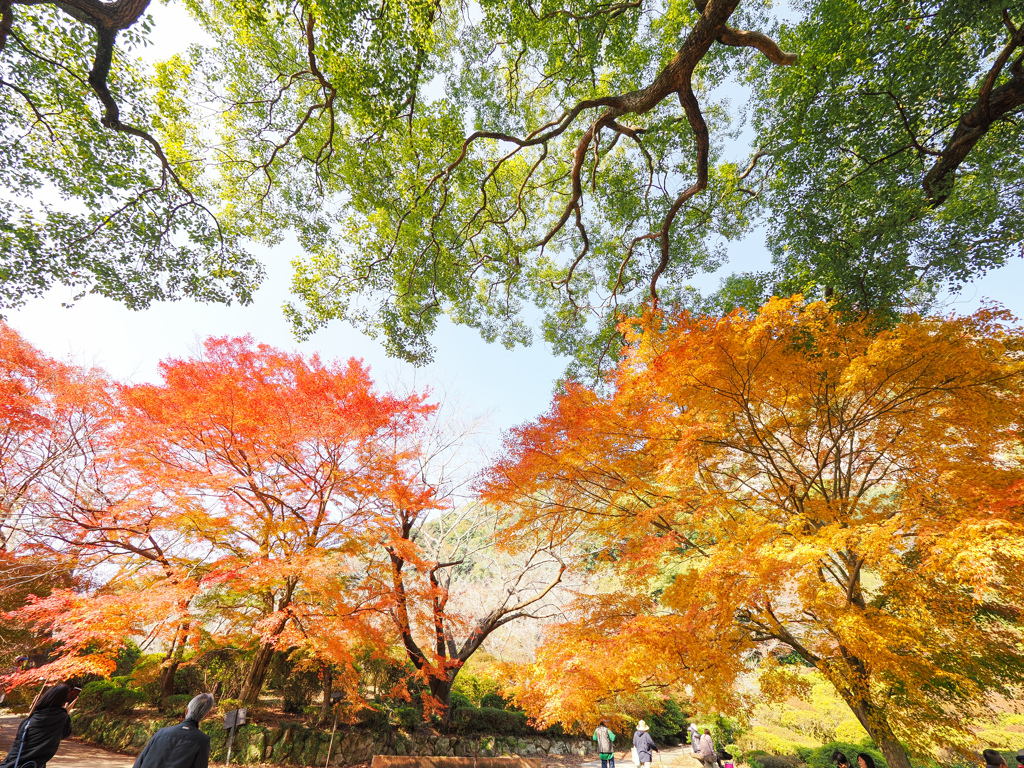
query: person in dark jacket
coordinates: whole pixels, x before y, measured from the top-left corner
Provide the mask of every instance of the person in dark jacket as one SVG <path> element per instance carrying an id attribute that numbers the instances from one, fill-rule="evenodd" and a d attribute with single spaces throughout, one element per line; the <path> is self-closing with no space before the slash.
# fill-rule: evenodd
<path id="1" fill-rule="evenodd" d="M 58 684 L 45 691 L 38 699 L 28 717 L 20 723 L 12 746 L 7 756 L 0 764 L 0 768 L 45 768 L 47 762 L 56 754 L 61 740 L 71 736 L 71 722 L 68 701 L 71 689 L 66 684 Z"/>
<path id="2" fill-rule="evenodd" d="M 136 759 L 133 768 L 208 768 L 210 751 L 210 737 L 199 729 L 199 723 L 214 707 L 214 698 L 212 694 L 202 693 L 193 698 L 187 706 L 185 720 L 179 724 L 163 728 L 151 737 Z"/>
<path id="3" fill-rule="evenodd" d="M 640 720 L 633 737 L 633 747 L 637 750 L 638 766 L 649 767 L 652 761 L 652 751 L 659 751 L 648 732 L 649 728 L 644 720 Z"/>

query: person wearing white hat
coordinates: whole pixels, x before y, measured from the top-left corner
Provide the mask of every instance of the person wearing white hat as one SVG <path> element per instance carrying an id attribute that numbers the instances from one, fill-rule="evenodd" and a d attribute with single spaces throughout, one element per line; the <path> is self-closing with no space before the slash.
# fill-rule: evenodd
<path id="1" fill-rule="evenodd" d="M 688 728 L 689 740 L 693 754 L 699 757 L 700 751 L 700 733 L 696 724 L 691 722 Z"/>
<path id="2" fill-rule="evenodd" d="M 653 751 L 659 751 L 649 733 L 649 728 L 644 720 L 640 720 L 636 728 L 633 738 L 634 761 L 638 768 L 648 768 L 651 764 Z"/>

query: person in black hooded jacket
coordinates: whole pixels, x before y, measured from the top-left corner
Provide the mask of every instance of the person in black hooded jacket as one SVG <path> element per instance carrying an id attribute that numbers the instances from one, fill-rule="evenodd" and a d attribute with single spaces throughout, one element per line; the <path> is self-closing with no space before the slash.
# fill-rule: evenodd
<path id="1" fill-rule="evenodd" d="M 45 768 L 47 762 L 56 754 L 61 740 L 71 736 L 71 719 L 68 711 L 69 685 L 59 684 L 44 692 L 37 701 L 28 718 L 22 721 L 17 730 L 13 744 L 5 759 L 0 764 L 0 768 Z"/>

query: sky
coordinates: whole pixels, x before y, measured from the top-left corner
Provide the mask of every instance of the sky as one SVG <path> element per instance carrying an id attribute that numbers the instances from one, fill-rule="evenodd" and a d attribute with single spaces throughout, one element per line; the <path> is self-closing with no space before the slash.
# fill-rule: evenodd
<path id="1" fill-rule="evenodd" d="M 498 344 L 487 344 L 474 330 L 444 323 L 433 339 L 437 350 L 434 363 L 419 369 L 387 357 L 382 345 L 337 321 L 300 344 L 292 337 L 281 307 L 289 299 L 290 263 L 300 253 L 296 243 L 287 239 L 277 246 L 251 248 L 266 266 L 266 279 L 250 306 L 203 305 L 189 300 L 161 304 L 136 312 L 102 297 L 88 296 L 69 308 L 61 306 L 73 292 L 60 288 L 7 313 L 7 321 L 32 344 L 50 356 L 104 368 L 116 379 L 133 382 L 156 381 L 159 360 L 190 355 L 206 336 L 237 336 L 250 334 L 259 342 L 333 359 L 355 357 L 367 363 L 379 383 L 401 389 L 426 387 L 462 409 L 467 418 L 487 417 L 485 432 L 481 437 L 486 450 L 496 451 L 503 431 L 540 415 L 549 407 L 555 382 L 569 361 L 557 357 L 539 340 L 532 347 L 507 350 Z M 1024 260 L 1018 258 L 946 299 L 944 312 L 970 313 L 987 298 L 1001 303 L 1020 317 L 1024 316 Z M 147 55 L 162 59 L 196 38 L 194 28 L 179 8 L 154 5 L 156 42 Z M 703 290 L 715 289 L 726 272 L 769 268 L 764 230 L 757 230 L 740 243 L 729 245 L 731 261 L 715 274 L 700 277 L 692 283 Z"/>

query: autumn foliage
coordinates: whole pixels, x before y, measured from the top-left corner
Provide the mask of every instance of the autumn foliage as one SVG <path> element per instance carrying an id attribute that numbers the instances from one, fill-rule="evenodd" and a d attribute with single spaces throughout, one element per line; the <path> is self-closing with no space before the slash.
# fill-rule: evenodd
<path id="1" fill-rule="evenodd" d="M 795 297 L 724 317 L 652 313 L 623 325 L 628 340 L 614 374 L 599 389 L 568 383 L 544 416 L 511 432 L 499 459 L 483 474 L 475 502 L 457 499 L 445 459 L 455 441 L 438 428 L 438 406 L 423 393 L 380 392 L 361 362 L 328 362 L 239 339 L 209 339 L 195 356 L 164 361 L 157 383 L 128 385 L 44 357 L 4 328 L 0 380 L 4 484 L 0 547 L 5 583 L 1 630 L 9 646 L 31 650 L 34 665 L 6 677 L 9 684 L 86 674 L 110 675 L 129 637 L 160 649 L 160 699 L 167 698 L 179 667 L 228 647 L 238 654 L 237 696 L 257 703 L 274 658 L 289 650 L 320 675 L 324 704 L 340 689 L 349 716 L 366 706 L 357 670 L 382 669 L 376 690 L 445 719 L 456 676 L 491 635 L 516 621 L 544 619 L 549 625 L 534 659 L 504 667 L 504 688 L 539 722 L 586 728 L 600 718 L 623 724 L 670 694 L 685 696 L 701 712 L 739 713 L 753 677 L 769 702 L 802 691 L 809 681 L 782 660 L 802 659 L 832 685 L 895 768 L 909 768 L 908 754 L 974 746 L 963 724 L 996 694 L 1015 696 L 1024 668 L 1024 474 L 1020 447 L 1024 398 L 1024 334 L 1006 313 L 988 308 L 966 318 L 907 317 L 888 330 Z"/>
<path id="2" fill-rule="evenodd" d="M 274 661 L 291 654 L 296 673 L 317 675 L 324 715 L 337 692 L 349 720 L 368 707 L 359 670 L 390 667 L 404 672 L 372 695 L 405 705 L 416 696 L 418 713 L 448 718 L 452 684 L 466 662 L 496 630 L 543 611 L 564 570 L 539 541 L 527 555 L 502 559 L 502 572 L 473 575 L 498 515 L 457 498 L 459 452 L 466 433 L 424 393 L 395 394 L 378 389 L 360 361 L 331 362 L 258 344 L 250 338 L 207 339 L 198 355 L 162 362 L 158 383 L 118 384 L 102 374 L 49 360 L 1 325 L 0 389 L 5 481 L 0 553 L 4 576 L 3 634 L 13 652 L 32 656 L 25 668 L 6 672 L 4 686 L 112 675 L 129 639 L 163 653 L 157 674 L 160 704 L 173 694 L 178 671 L 206 657 L 238 665 L 223 694 L 256 705 Z"/>
<path id="3" fill-rule="evenodd" d="M 517 699 L 545 720 L 589 721 L 643 690 L 687 689 L 706 710 L 730 710 L 738 676 L 759 662 L 764 695 L 772 698 L 795 691 L 803 683 L 775 658 L 793 651 L 830 681 L 885 754 L 890 766 L 909 766 L 903 744 L 920 753 L 967 742 L 963 721 L 995 692 L 1010 694 L 1024 669 L 1021 607 L 1024 603 L 1024 478 L 1020 450 L 1024 388 L 1024 335 L 1003 312 L 985 309 L 968 318 L 907 318 L 890 330 L 876 330 L 870 318 L 847 323 L 824 303 L 805 304 L 798 298 L 772 301 L 755 315 L 738 311 L 724 318 L 652 314 L 627 325 L 628 343 L 605 391 L 570 384 L 539 420 L 515 430 L 482 486 L 484 498 L 520 510 L 509 539 L 540 528 L 573 538 L 588 552 L 587 567 L 604 580 L 603 594 L 581 597 L 571 620 L 553 629 L 535 664 L 520 672 Z"/>

